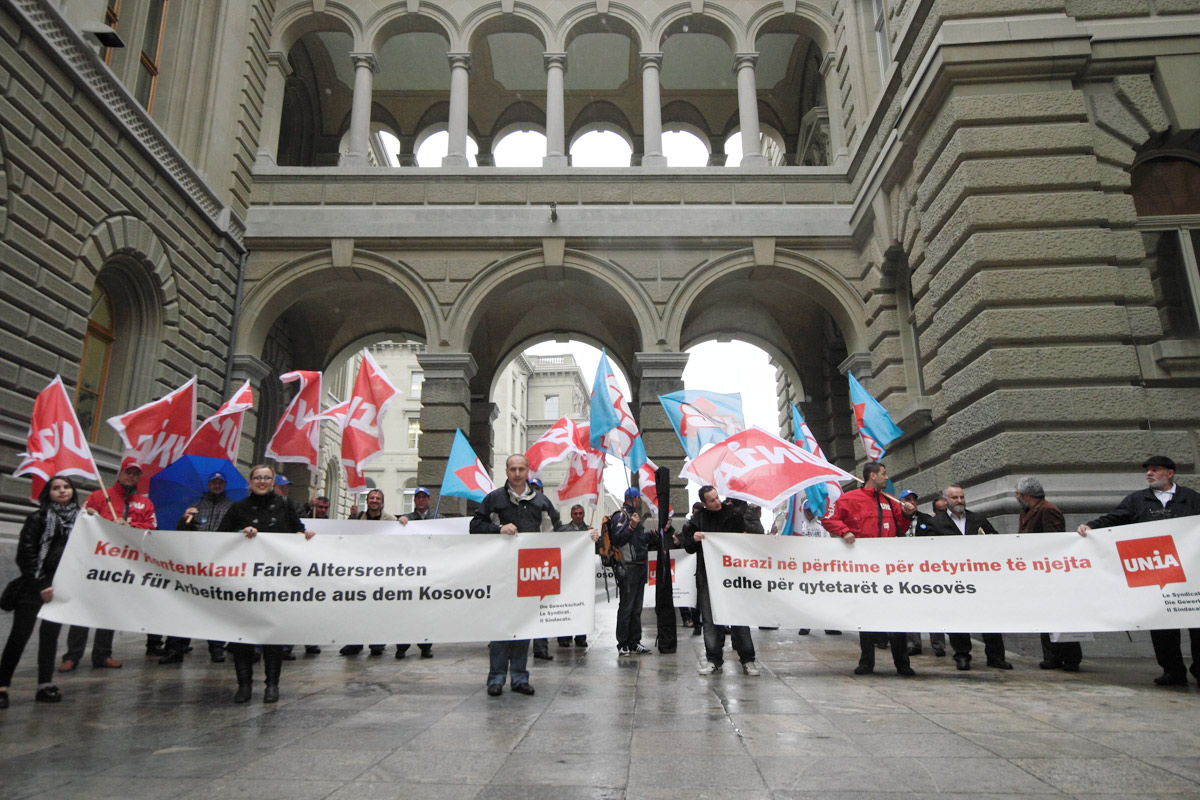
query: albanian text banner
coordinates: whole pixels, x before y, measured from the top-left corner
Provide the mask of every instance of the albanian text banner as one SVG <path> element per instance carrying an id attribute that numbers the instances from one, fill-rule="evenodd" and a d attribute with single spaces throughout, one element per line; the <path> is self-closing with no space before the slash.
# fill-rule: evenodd
<path id="1" fill-rule="evenodd" d="M 704 550 L 714 621 L 728 624 L 880 631 L 911 631 L 915 630 L 997 632 L 1109 631 L 1200 626 L 1200 516 L 1090 531 L 1085 539 L 1073 532 L 1014 535 L 860 539 L 850 545 L 838 538 L 778 537 L 737 534 L 706 534 Z"/>
<path id="2" fill-rule="evenodd" d="M 594 614 L 593 544 L 586 533 L 455 536 L 318 535 L 307 541 L 298 534 L 260 534 L 251 540 L 238 533 L 143 531 L 107 522 L 97 516 L 79 515 L 54 580 L 54 600 L 42 607 L 42 618 L 83 626 L 257 643 L 355 643 L 381 641 L 448 642 L 564 636 L 592 630 Z"/>

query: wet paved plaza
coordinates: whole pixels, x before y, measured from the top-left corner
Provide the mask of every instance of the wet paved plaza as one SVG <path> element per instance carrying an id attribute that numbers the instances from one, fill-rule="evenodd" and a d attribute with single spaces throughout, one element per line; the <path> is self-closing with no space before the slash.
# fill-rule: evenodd
<path id="1" fill-rule="evenodd" d="M 244 706 L 229 703 L 235 686 L 232 664 L 211 665 L 202 644 L 182 665 L 161 666 L 142 655 L 141 637 L 119 634 L 116 651 L 126 666 L 113 672 L 83 668 L 57 680 L 66 700 L 57 706 L 33 703 L 36 633 L 13 682 L 11 708 L 0 712 L 0 798 L 429 798 L 894 798 L 957 797 L 1030 798 L 1200 798 L 1200 689 L 1155 689 L 1150 681 L 1158 673 L 1147 642 L 1121 648 L 1086 644 L 1082 673 L 1041 672 L 1032 637 L 1010 637 L 1011 673 L 985 668 L 977 641 L 975 669 L 958 673 L 950 657 L 915 656 L 916 679 L 896 676 L 881 651 L 876 674 L 856 678 L 857 636 L 797 635 L 795 630 L 754 631 L 762 677 L 744 677 L 733 660 L 720 676 L 697 676 L 703 646 L 682 627 L 679 653 L 617 659 L 611 613 L 601 613 L 591 651 L 552 647 L 554 662 L 530 661 L 535 697 L 485 695 L 487 652 L 483 644 L 436 645 L 434 659 L 406 658 L 339 657 L 335 648 L 284 665 L 281 702 L 271 707 L 261 704 L 261 665 L 256 667 L 255 698 Z"/>

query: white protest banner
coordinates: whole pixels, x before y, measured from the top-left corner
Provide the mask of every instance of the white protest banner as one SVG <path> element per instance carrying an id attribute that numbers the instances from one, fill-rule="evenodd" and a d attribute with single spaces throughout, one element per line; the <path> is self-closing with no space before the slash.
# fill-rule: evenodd
<path id="1" fill-rule="evenodd" d="M 306 519 L 302 520 L 307 530 L 311 530 L 320 535 L 417 535 L 421 536 L 442 535 L 464 535 L 469 534 L 470 517 L 458 517 L 429 520 L 414 520 L 403 526 L 399 522 L 372 520 L 350 520 Z"/>
<path id="2" fill-rule="evenodd" d="M 681 550 L 670 550 L 673 570 L 673 603 L 675 607 L 690 608 L 696 606 L 696 555 L 687 553 Z M 618 605 L 617 587 L 612 568 L 604 568 L 598 555 L 593 559 L 596 573 L 596 605 L 611 604 L 614 608 Z M 656 603 L 656 572 L 657 564 L 656 553 L 651 553 L 648 563 L 647 585 L 643 597 L 643 608 L 654 608 Z M 607 591 L 604 579 L 607 578 Z"/>
<path id="3" fill-rule="evenodd" d="M 1109 631 L 1200 626 L 1200 516 L 1090 531 L 1085 538 L 1072 532 L 1017 535 L 859 539 L 850 545 L 838 538 L 778 537 L 715 533 L 704 535 L 705 560 L 714 620 L 720 624 L 802 627 L 873 631 L 954 630 L 1022 632 Z"/>
<path id="4" fill-rule="evenodd" d="M 554 637 L 591 629 L 594 621 L 592 565 L 593 544 L 586 533 L 455 536 L 314 536 L 310 541 L 296 534 L 260 534 L 251 540 L 238 533 L 148 532 L 109 523 L 96 516 L 79 515 L 54 580 L 54 600 L 42 607 L 42 618 L 83 626 L 257 643 L 357 643 L 366 641 L 447 642 Z"/>

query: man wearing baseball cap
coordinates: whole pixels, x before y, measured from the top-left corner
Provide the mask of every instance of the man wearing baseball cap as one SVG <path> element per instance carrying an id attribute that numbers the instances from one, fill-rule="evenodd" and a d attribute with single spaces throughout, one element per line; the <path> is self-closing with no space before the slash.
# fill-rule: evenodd
<path id="1" fill-rule="evenodd" d="M 1091 529 L 1200 515 L 1200 494 L 1189 488 L 1177 485 L 1174 481 L 1176 465 L 1170 457 L 1155 454 L 1142 462 L 1148 488 L 1128 494 L 1114 510 L 1079 526 L 1076 531 L 1083 537 Z M 1181 634 L 1178 629 L 1150 630 L 1152 644 L 1156 659 L 1165 672 L 1153 681 L 1157 686 L 1187 686 L 1187 672 L 1181 651 Z M 1192 661 L 1191 672 L 1200 682 L 1200 628 L 1190 628 L 1189 633 L 1191 639 Z"/>
<path id="2" fill-rule="evenodd" d="M 641 644 L 642 625 L 641 618 L 644 592 L 647 580 L 649 537 L 643 526 L 640 512 L 641 492 L 635 487 L 629 487 L 624 494 L 624 505 L 609 518 L 609 527 L 611 542 L 621 552 L 621 562 L 625 569 L 617 581 L 619 601 L 617 617 L 616 634 L 619 656 L 626 656 L 650 654 L 651 650 Z"/>
<path id="3" fill-rule="evenodd" d="M 84 504 L 84 510 L 90 514 L 98 514 L 107 520 L 140 529 L 155 529 L 156 521 L 153 502 L 146 496 L 138 493 L 138 484 L 143 470 L 135 457 L 127 456 L 122 460 L 116 483 L 105 491 L 97 488 Z M 60 672 L 73 671 L 81 660 L 88 639 L 88 627 L 70 626 L 67 638 L 67 651 L 59 668 Z M 96 629 L 92 651 L 92 663 L 94 668 L 120 668 L 122 663 L 111 658 L 114 631 L 106 629 Z M 160 636 L 157 652 L 150 653 L 149 648 L 152 640 L 148 637 L 148 655 L 162 655 Z"/>

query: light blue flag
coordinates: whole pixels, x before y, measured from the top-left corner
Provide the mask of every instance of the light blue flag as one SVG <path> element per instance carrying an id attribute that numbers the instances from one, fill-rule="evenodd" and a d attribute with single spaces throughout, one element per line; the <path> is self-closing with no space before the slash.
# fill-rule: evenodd
<path id="1" fill-rule="evenodd" d="M 456 430 L 456 434 L 446 466 L 439 497 L 461 497 L 481 503 L 486 495 L 495 488 L 493 483 L 482 463 L 478 458 L 461 430 Z"/>
<path id="2" fill-rule="evenodd" d="M 904 433 L 894 422 L 887 410 L 866 391 L 856 379 L 853 374 L 848 372 L 850 395 L 857 427 L 868 459 L 874 461 L 881 460 L 886 450 L 886 445 L 900 437 Z"/>
<path id="3" fill-rule="evenodd" d="M 659 400 L 673 427 L 689 460 L 696 457 L 705 445 L 718 443 L 746 428 L 740 393 L 725 394 L 702 390 L 684 390 L 658 396 Z"/>
<path id="4" fill-rule="evenodd" d="M 593 385 L 590 408 L 590 443 L 593 448 L 615 455 L 633 472 L 637 472 L 647 459 L 640 431 L 633 417 L 627 400 L 620 388 L 604 350 L 598 365 Z"/>
<path id="5" fill-rule="evenodd" d="M 824 455 L 795 404 L 791 402 L 794 440 L 808 451 L 824 458 Z M 810 508 L 818 519 L 823 518 L 827 510 L 829 501 L 829 484 L 822 483 L 806 487 L 805 492 Z"/>

